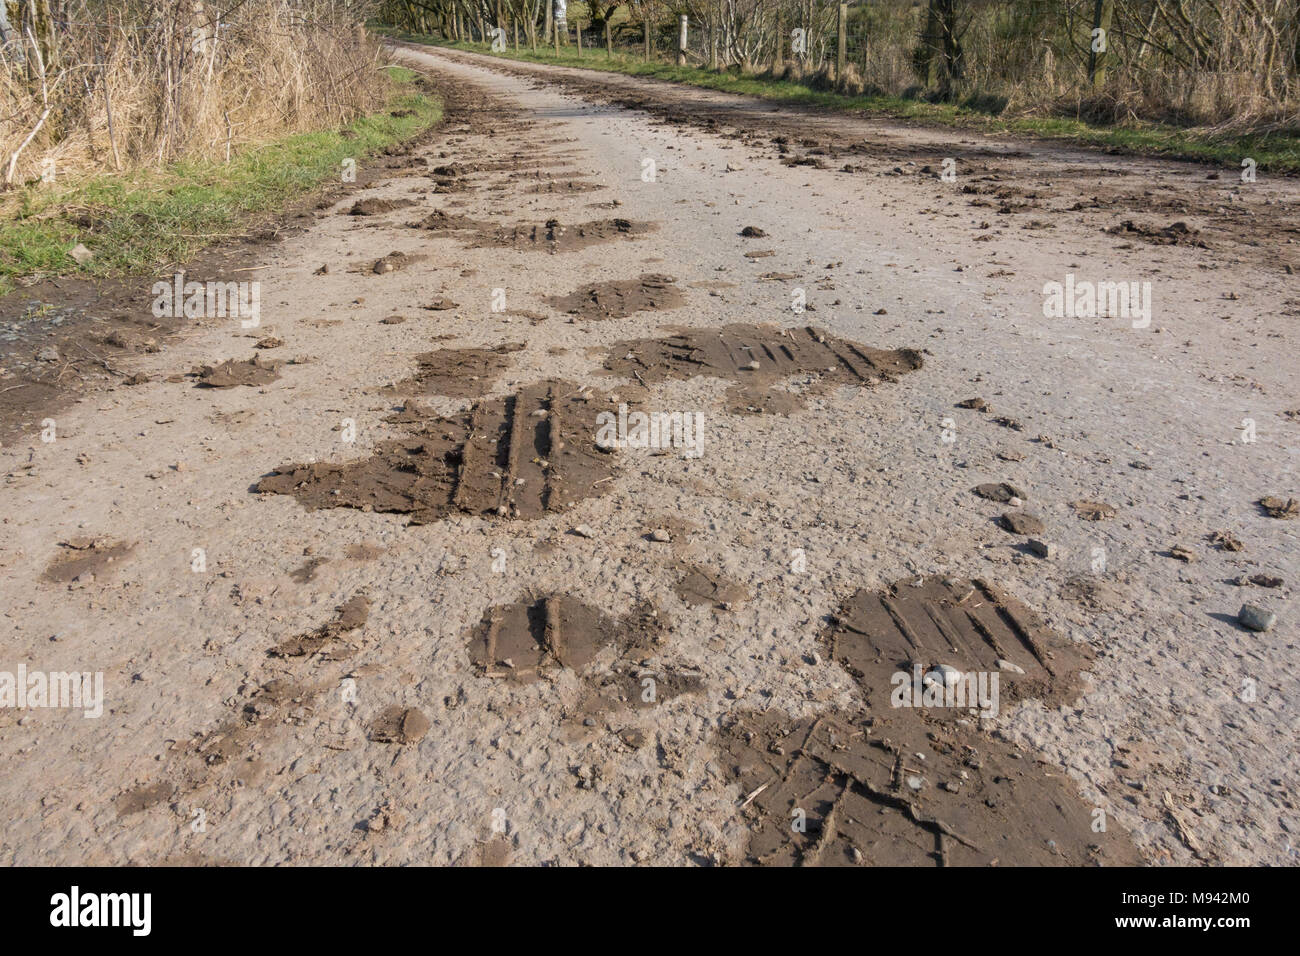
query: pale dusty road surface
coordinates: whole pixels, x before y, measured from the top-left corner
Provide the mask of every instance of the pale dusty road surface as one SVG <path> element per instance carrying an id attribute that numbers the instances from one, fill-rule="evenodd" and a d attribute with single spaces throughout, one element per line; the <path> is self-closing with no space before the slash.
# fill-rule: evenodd
<path id="1" fill-rule="evenodd" d="M 3 673 L 102 672 L 104 708 L 0 707 L 2 863 L 742 864 L 1295 863 L 1298 517 L 1297 318 L 1300 314 L 1298 184 L 1210 169 L 781 110 L 724 95 L 404 48 L 396 57 L 429 72 L 449 95 L 446 127 L 392 176 L 320 209 L 314 223 L 227 278 L 261 281 L 260 326 L 212 315 L 129 369 L 149 380 L 100 391 L 56 415 L 52 442 L 33 434 L 3 447 Z M 1150 314 L 1044 313 L 1046 284 L 1150 283 Z M 979 701 L 908 700 L 940 664 L 986 690 Z M 637 440 L 637 413 L 678 414 L 653 448 Z M 1277 615 L 1265 632 L 1237 623 L 1243 603 Z M 253 355 L 275 368 L 187 373 Z M 621 405 L 628 443 L 597 447 L 609 412 L 617 439 Z"/>

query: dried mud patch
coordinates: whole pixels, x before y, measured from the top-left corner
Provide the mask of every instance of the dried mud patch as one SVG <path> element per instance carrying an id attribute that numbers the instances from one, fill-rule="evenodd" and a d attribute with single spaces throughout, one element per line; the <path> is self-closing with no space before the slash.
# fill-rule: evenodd
<path id="1" fill-rule="evenodd" d="M 1153 244 L 1187 246 L 1204 249 L 1210 248 L 1201 237 L 1200 231 L 1181 221 L 1163 227 L 1137 222 L 1133 220 L 1126 220 L 1120 224 L 1106 230 L 1109 234 L 1123 237 L 1134 238 Z"/>
<path id="2" fill-rule="evenodd" d="M 576 179 L 548 178 L 542 182 L 535 184 L 524 191 L 529 194 L 541 194 L 552 195 L 556 194 L 569 195 L 598 191 L 606 188 L 603 184 Z"/>
<path id="3" fill-rule="evenodd" d="M 683 307 L 686 303 L 684 294 L 678 289 L 672 276 L 657 274 L 644 274 L 636 279 L 599 282 L 586 285 L 568 295 L 547 297 L 546 303 L 559 312 L 576 315 L 583 319 L 596 320 L 624 318 L 638 312 L 671 310 Z"/>
<path id="4" fill-rule="evenodd" d="M 497 378 L 510 366 L 509 355 L 526 347 L 521 343 L 508 343 L 489 349 L 474 348 L 460 349 L 444 349 L 418 354 L 416 360 L 418 367 L 415 375 L 393 387 L 394 391 L 423 394 L 435 394 L 453 398 L 477 398 L 489 391 Z"/>
<path id="5" fill-rule="evenodd" d="M 389 705 L 372 722 L 369 729 L 369 739 L 375 742 L 408 745 L 418 743 L 427 733 L 431 725 L 429 720 L 420 710 L 413 708 L 404 708 L 399 705 Z"/>
<path id="6" fill-rule="evenodd" d="M 562 253 L 576 251 L 604 243 L 645 235 L 657 230 L 658 224 L 616 218 L 593 221 L 574 225 L 566 225 L 554 218 L 541 225 L 523 225 L 499 229 L 494 234 L 481 237 L 474 245 L 480 247 L 508 247 L 523 250 L 543 250 L 553 253 Z"/>
<path id="7" fill-rule="evenodd" d="M 101 538 L 74 538 L 60 543 L 62 550 L 47 566 L 43 574 L 43 580 L 56 583 L 69 583 L 80 580 L 87 582 L 104 576 L 113 569 L 113 565 L 128 556 L 133 551 L 133 546 L 124 542 Z"/>
<path id="8" fill-rule="evenodd" d="M 358 201 L 347 211 L 347 215 L 352 216 L 364 217 L 380 215 L 399 209 L 415 205 L 414 200 L 404 199 L 391 200 L 376 198 L 371 198 Z"/>
<path id="9" fill-rule="evenodd" d="M 756 384 L 737 384 L 728 388 L 725 394 L 724 408 L 728 413 L 738 415 L 752 415 L 773 414 L 789 416 L 805 409 L 807 404 L 801 396 L 787 390 Z"/>
<path id="10" fill-rule="evenodd" d="M 487 221 L 477 220 L 457 214 L 450 214 L 442 210 L 437 210 L 417 222 L 410 223 L 410 227 L 438 233 L 474 233 L 491 234 L 500 228 L 497 224 Z"/>
<path id="11" fill-rule="evenodd" d="M 204 388 L 229 388 L 241 386 L 263 386 L 279 379 L 279 369 L 284 363 L 277 360 L 264 360 L 256 354 L 252 358 L 241 361 L 229 359 L 217 365 L 202 366 L 190 373 L 197 376 L 196 386 Z"/>
<path id="12" fill-rule="evenodd" d="M 731 324 L 718 329 L 682 329 L 667 337 L 618 342 L 609 348 L 604 368 L 612 374 L 632 378 L 647 384 L 703 376 L 741 381 L 747 389 L 767 385 L 798 375 L 814 375 L 818 388 L 841 384 L 876 385 L 922 367 L 922 355 L 913 349 L 881 350 L 837 338 L 815 327 L 784 329 L 774 325 Z"/>
<path id="13" fill-rule="evenodd" d="M 1091 658 L 1088 648 L 1067 643 L 1043 624 L 1034 612 L 993 585 L 981 580 L 952 580 L 936 577 L 899 582 L 880 592 L 860 590 L 845 602 L 819 638 L 832 657 L 852 675 L 875 713 L 889 708 L 894 674 L 926 674 L 943 664 L 963 674 L 982 673 L 997 676 L 1000 706 L 1027 698 L 1041 699 L 1049 707 L 1071 702 L 1080 690 L 1079 672 Z M 937 707 L 924 709 L 927 716 L 963 716 L 966 709 Z"/>
<path id="14" fill-rule="evenodd" d="M 747 588 L 726 578 L 714 571 L 694 565 L 684 564 L 680 566 L 683 573 L 675 591 L 678 597 L 686 603 L 693 606 L 708 605 L 728 609 L 749 599 L 750 595 Z"/>
<path id="15" fill-rule="evenodd" d="M 115 802 L 119 818 L 142 812 L 154 806 L 170 801 L 176 789 L 170 782 L 164 780 L 152 784 L 142 785 L 119 795 Z"/>
<path id="16" fill-rule="evenodd" d="M 319 651 L 327 651 L 330 658 L 336 660 L 349 656 L 351 651 L 341 654 L 334 647 L 340 642 L 345 634 L 363 627 L 369 615 L 370 603 L 365 594 L 357 594 L 336 609 L 334 619 L 307 633 L 290 638 L 272 647 L 268 652 L 269 656 L 285 658 L 308 656 Z"/>
<path id="17" fill-rule="evenodd" d="M 835 714 L 793 721 L 778 713 L 741 716 L 715 738 L 725 773 L 743 793 L 742 812 L 752 829 L 745 862 L 756 865 L 988 866 L 993 865 L 1136 865 L 1142 862 L 1126 835 L 1112 822 L 1104 833 L 1092 833 L 1093 812 L 1073 791 L 1066 776 L 1048 772 L 1003 743 L 959 727 L 927 731 L 919 722 L 856 714 Z"/>
<path id="18" fill-rule="evenodd" d="M 652 654 L 665 638 L 667 627 L 654 608 L 643 604 L 622 617 L 611 616 L 570 595 L 558 594 L 490 607 L 466 638 L 470 660 L 483 676 L 530 682 L 548 671 L 564 668 L 582 671 L 603 650 L 610 647 L 618 656 Z"/>
<path id="19" fill-rule="evenodd" d="M 293 495 L 308 510 L 337 507 L 410 515 L 413 524 L 439 520 L 454 512 L 517 518 L 534 518 L 570 507 L 580 499 L 605 494 L 615 473 L 613 456 L 595 445 L 596 412 L 608 404 L 608 397 L 561 380 L 533 384 L 509 396 L 483 400 L 467 412 L 447 418 L 433 418 L 423 409 L 413 405 L 391 420 L 414 426 L 411 436 L 382 442 L 370 458 L 343 464 L 314 463 L 283 465 L 258 483 L 257 491 Z"/>
<path id="20" fill-rule="evenodd" d="M 794 720 L 779 712 L 740 716 L 721 730 L 715 741 L 728 774 L 742 793 L 741 811 L 753 828 L 745 861 L 758 865 L 1138 865 L 1141 861 L 1127 834 L 1112 823 L 1107 832 L 1093 833 L 1094 808 L 1084 805 L 1065 774 L 1036 762 L 980 730 L 966 699 L 960 707 L 909 699 L 897 690 L 917 691 L 938 667 L 999 679 L 1001 700 L 1040 699 L 1049 707 L 1071 701 L 1079 690 L 1078 674 L 1089 655 L 1058 638 L 1030 610 L 989 583 L 932 577 L 903 581 L 881 591 L 860 590 L 845 601 L 818 639 L 854 678 L 865 697 L 865 709 Z"/>

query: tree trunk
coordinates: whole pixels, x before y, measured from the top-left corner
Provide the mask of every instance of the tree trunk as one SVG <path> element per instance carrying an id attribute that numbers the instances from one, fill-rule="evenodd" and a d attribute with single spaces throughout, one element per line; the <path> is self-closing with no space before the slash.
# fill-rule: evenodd
<path id="1" fill-rule="evenodd" d="M 1088 79 L 1090 85 L 1097 89 L 1103 87 L 1110 59 L 1109 48 L 1109 35 L 1114 7 L 1113 0 L 1095 0 L 1089 44 Z"/>

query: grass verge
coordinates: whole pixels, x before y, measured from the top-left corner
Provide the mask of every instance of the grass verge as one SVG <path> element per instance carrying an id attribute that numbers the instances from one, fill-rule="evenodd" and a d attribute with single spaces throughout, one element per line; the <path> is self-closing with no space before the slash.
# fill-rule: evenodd
<path id="1" fill-rule="evenodd" d="M 1293 132 L 1221 135 L 1212 131 L 1149 123 L 1103 126 L 1064 116 L 999 116 L 958 104 L 941 104 L 894 96 L 876 95 L 848 96 L 814 89 L 802 83 L 656 62 L 617 53 L 610 57 L 603 48 L 585 49 L 579 57 L 574 46 L 563 47 L 559 56 L 550 48 L 492 53 L 486 44 L 447 41 L 439 37 L 407 33 L 387 27 L 371 27 L 378 34 L 405 41 L 491 55 L 509 59 L 643 76 L 781 102 L 994 133 L 1011 133 L 1128 153 L 1219 164 L 1238 170 L 1246 156 L 1255 160 L 1260 169 L 1283 173 L 1300 173 L 1300 136 Z"/>
<path id="2" fill-rule="evenodd" d="M 395 67 L 387 69 L 393 85 L 386 108 L 338 129 L 299 134 L 244 149 L 224 163 L 179 162 L 161 170 L 91 177 L 68 185 L 43 183 L 31 185 L 7 200 L 0 217 L 0 295 L 13 289 L 18 278 L 43 278 L 72 274 L 97 276 L 140 273 L 162 264 L 185 261 L 209 244 L 241 233 L 249 216 L 275 212 L 328 179 L 340 175 L 344 158 L 362 158 L 418 134 L 441 120 L 441 104 L 414 88 L 415 72 Z M 68 254 L 79 242 L 91 250 L 95 258 L 81 266 Z"/>

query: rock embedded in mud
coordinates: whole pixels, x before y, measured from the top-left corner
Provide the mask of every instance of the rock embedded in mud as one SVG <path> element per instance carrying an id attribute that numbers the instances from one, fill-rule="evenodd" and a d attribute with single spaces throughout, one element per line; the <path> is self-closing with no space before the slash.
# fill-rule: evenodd
<path id="1" fill-rule="evenodd" d="M 1283 498 L 1276 496 L 1267 496 L 1260 499 L 1258 503 L 1270 517 L 1282 519 L 1289 519 L 1300 515 L 1300 501 L 1294 498 Z"/>
<path id="2" fill-rule="evenodd" d="M 1043 533 L 1045 527 L 1042 521 L 1036 517 L 1023 512 L 1005 512 L 1000 519 L 1002 527 L 1010 533 L 1021 535 L 1035 535 Z"/>
<path id="3" fill-rule="evenodd" d="M 1026 493 L 1014 486 L 1007 483 L 983 483 L 972 488 L 972 492 L 982 498 L 1000 503 L 1009 503 L 1013 499 L 1023 500 L 1027 497 Z"/>
<path id="4" fill-rule="evenodd" d="M 1238 620 L 1241 625 L 1253 631 L 1262 632 L 1270 630 L 1276 622 L 1276 613 L 1256 605 L 1244 604 L 1238 612 Z"/>
<path id="5" fill-rule="evenodd" d="M 1057 545 L 1037 539 L 1032 539 L 1026 543 L 1026 548 L 1037 557 L 1047 560 L 1052 560 L 1056 558 L 1058 553 Z"/>
<path id="6" fill-rule="evenodd" d="M 373 274 L 381 275 L 393 272 L 405 267 L 413 260 L 405 253 L 398 251 L 394 251 L 376 261 L 372 267 Z"/>

